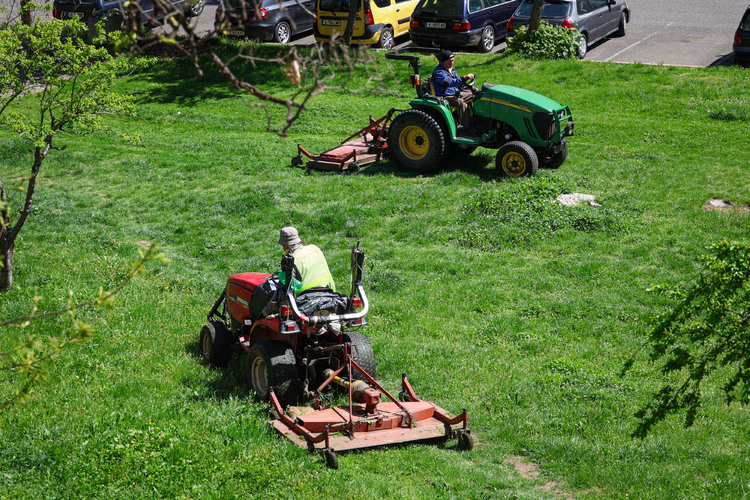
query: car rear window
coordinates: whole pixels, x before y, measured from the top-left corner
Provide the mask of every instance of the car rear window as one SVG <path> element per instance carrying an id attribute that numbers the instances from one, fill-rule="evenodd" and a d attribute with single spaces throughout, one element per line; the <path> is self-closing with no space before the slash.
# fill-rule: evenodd
<path id="1" fill-rule="evenodd" d="M 439 14 L 449 16 L 463 16 L 463 10 L 464 0 L 420 0 L 414 11 L 415 13 L 432 11 Z"/>
<path id="2" fill-rule="evenodd" d="M 334 11 L 339 12 L 344 11 L 348 12 L 350 3 L 349 0 L 319 0 L 319 9 L 325 11 Z"/>
<path id="3" fill-rule="evenodd" d="M 745 13 L 741 22 L 740 27 L 741 29 L 746 30 L 750 30 L 750 9 L 748 9 Z"/>
<path id="4" fill-rule="evenodd" d="M 545 1 L 542 8 L 542 18 L 552 19 L 557 18 L 563 18 L 568 17 L 571 11 L 571 2 L 555 2 Z M 533 4 L 532 2 L 526 1 L 520 5 L 515 15 L 518 17 L 530 17 L 532 12 Z"/>

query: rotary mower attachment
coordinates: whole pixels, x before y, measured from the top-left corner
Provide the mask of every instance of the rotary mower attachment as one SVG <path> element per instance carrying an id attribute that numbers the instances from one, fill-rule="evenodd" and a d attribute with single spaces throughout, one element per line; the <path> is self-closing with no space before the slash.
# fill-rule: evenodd
<path id="1" fill-rule="evenodd" d="M 370 116 L 370 123 L 342 141 L 341 145 L 317 155 L 312 155 L 298 143 L 298 154 L 291 159 L 292 166 L 301 166 L 304 162 L 304 157 L 308 158 L 306 166 L 318 170 L 356 172 L 363 166 L 382 159 L 387 153 L 387 137 L 388 127 L 396 110 L 392 108 L 382 118 L 375 120 Z"/>
<path id="2" fill-rule="evenodd" d="M 344 344 L 346 363 L 335 371 L 330 369 L 325 372 L 326 379 L 313 396 L 313 412 L 295 417 L 285 413 L 272 388 L 269 394 L 274 418 L 270 423 L 277 432 L 299 446 L 323 454 L 329 467 L 338 470 L 337 452 L 427 440 L 457 437 L 459 450 L 471 450 L 474 444 L 471 432 L 467 427 L 468 416 L 465 408 L 460 415 L 453 417 L 435 404 L 419 399 L 403 373 L 400 401 L 396 399 L 352 359 L 351 344 Z M 332 383 L 336 384 L 349 391 L 349 404 L 333 407 L 325 404 L 322 391 Z M 363 375 L 369 383 L 362 380 L 352 380 L 353 368 Z M 349 380 L 338 377 L 346 367 Z M 382 401 L 382 395 L 386 396 L 390 401 Z"/>

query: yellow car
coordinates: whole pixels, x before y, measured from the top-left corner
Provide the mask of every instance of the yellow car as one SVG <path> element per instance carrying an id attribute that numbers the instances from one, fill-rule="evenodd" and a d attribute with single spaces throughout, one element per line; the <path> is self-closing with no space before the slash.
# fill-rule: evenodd
<path id="1" fill-rule="evenodd" d="M 410 18 L 418 0 L 359 0 L 359 8 L 355 20 L 351 43 L 358 44 L 376 45 L 385 49 L 391 49 L 395 46 L 394 38 L 408 33 Z M 319 42 L 329 42 L 334 38 L 343 36 L 347 23 L 349 12 L 349 0 L 316 0 L 316 22 L 314 28 L 315 39 Z"/>

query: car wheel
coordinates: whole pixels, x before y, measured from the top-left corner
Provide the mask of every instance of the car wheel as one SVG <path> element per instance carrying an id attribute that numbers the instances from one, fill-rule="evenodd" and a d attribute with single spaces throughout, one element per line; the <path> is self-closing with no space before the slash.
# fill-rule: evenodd
<path id="1" fill-rule="evenodd" d="M 267 401 L 272 387 L 282 407 L 294 403 L 299 395 L 298 386 L 299 379 L 294 355 L 290 347 L 282 342 L 270 341 L 264 341 L 254 344 L 250 349 L 247 356 L 246 374 L 245 372 L 247 385 L 255 392 L 255 399 L 262 401 Z"/>
<path id="2" fill-rule="evenodd" d="M 211 365 L 215 367 L 222 368 L 228 364 L 231 354 L 230 350 L 231 338 L 226 326 L 220 322 L 212 322 L 203 326 L 201 330 L 199 342 L 200 342 L 201 353 L 204 359 Z"/>
<path id="3" fill-rule="evenodd" d="M 626 35 L 626 24 L 627 22 L 625 13 L 622 13 L 620 19 L 619 26 L 617 31 L 616 34 L 618 37 L 622 37 Z"/>
<path id="4" fill-rule="evenodd" d="M 389 50 L 393 49 L 395 45 L 393 29 L 389 26 L 385 26 L 387 27 L 382 28 L 380 38 L 378 45 L 381 48 Z"/>
<path id="5" fill-rule="evenodd" d="M 188 9 L 186 14 L 190 17 L 194 17 L 198 16 L 203 12 L 205 5 L 204 0 L 196 0 Z"/>
<path id="6" fill-rule="evenodd" d="M 289 24 L 285 21 L 280 21 L 276 26 L 274 32 L 274 42 L 278 43 L 285 44 L 289 42 L 291 38 L 291 28 Z"/>
<path id="7" fill-rule="evenodd" d="M 503 145 L 498 151 L 496 158 L 496 168 L 502 176 L 513 177 L 530 176 L 535 174 L 538 169 L 538 158 L 536 153 L 531 146 L 521 141 L 512 141 Z"/>
<path id="8" fill-rule="evenodd" d="M 495 32 L 492 26 L 487 26 L 482 30 L 480 42 L 478 48 L 480 52 L 487 53 L 491 51 L 494 46 L 495 42 Z"/>
<path id="9" fill-rule="evenodd" d="M 578 40 L 579 44 L 577 51 L 579 59 L 584 59 L 587 53 L 588 49 L 588 45 L 587 36 L 585 33 L 581 33 Z"/>
<path id="10" fill-rule="evenodd" d="M 441 127 L 435 119 L 426 112 L 416 109 L 410 109 L 399 114 L 392 122 L 389 128 L 388 142 L 392 157 L 402 168 L 415 171 L 428 171 L 436 169 L 443 159 L 446 151 L 446 139 Z"/>

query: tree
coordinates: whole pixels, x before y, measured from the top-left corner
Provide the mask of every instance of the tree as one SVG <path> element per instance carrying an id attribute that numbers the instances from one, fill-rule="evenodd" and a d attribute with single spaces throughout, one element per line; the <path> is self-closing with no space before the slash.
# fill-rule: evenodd
<path id="1" fill-rule="evenodd" d="M 702 399 L 701 386 L 707 380 L 724 379 L 723 391 L 728 405 L 736 401 L 742 404 L 750 403 L 750 244 L 724 241 L 709 247 L 710 254 L 703 258 L 705 269 L 692 285 L 685 288 L 663 285 L 654 287 L 650 290 L 677 300 L 672 309 L 656 317 L 649 332 L 647 345 L 650 349 L 650 362 L 656 365 L 666 380 L 661 387 L 636 414 L 639 422 L 633 436 L 643 438 L 652 430 L 654 425 L 673 414 L 685 411 L 685 427 L 694 424 Z M 624 373 L 633 367 L 636 357 L 632 356 L 625 364 Z"/>
<path id="2" fill-rule="evenodd" d="M 533 33 L 537 31 L 539 27 L 541 18 L 541 14 L 544 0 L 533 0 L 532 11 L 529 24 L 529 32 Z"/>
<path id="3" fill-rule="evenodd" d="M 29 143 L 33 155 L 29 174 L 22 182 L 25 197 L 19 208 L 14 207 L 4 183 L 0 180 L 0 292 L 11 289 L 13 278 L 13 262 L 16 240 L 31 213 L 38 175 L 44 161 L 51 151 L 66 147 L 57 145 L 56 137 L 61 133 L 88 134 L 103 129 L 101 115 L 132 112 L 130 99 L 113 91 L 114 78 L 130 66 L 123 58 L 114 58 L 103 48 L 85 43 L 85 27 L 77 20 L 65 21 L 38 21 L 29 26 L 20 23 L 0 30 L 0 127 L 13 132 Z"/>

